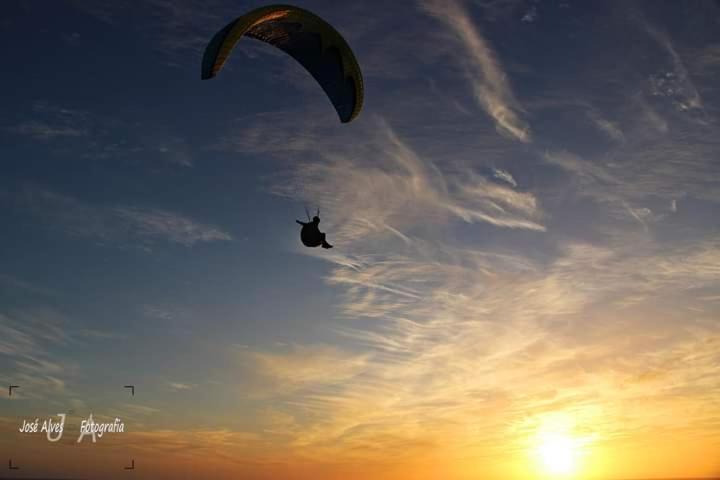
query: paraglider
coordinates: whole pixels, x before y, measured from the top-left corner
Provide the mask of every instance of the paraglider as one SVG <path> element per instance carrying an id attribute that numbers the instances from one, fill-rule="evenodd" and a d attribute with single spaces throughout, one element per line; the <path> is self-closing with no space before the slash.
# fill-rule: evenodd
<path id="1" fill-rule="evenodd" d="M 202 79 L 209 79 L 215 77 L 226 62 L 233 48 L 242 37 L 246 36 L 260 40 L 280 49 L 291 56 L 307 70 L 321 86 L 332 103 L 343 123 L 351 122 L 360 112 L 363 102 L 363 81 L 361 71 L 355 56 L 344 38 L 329 24 L 319 17 L 308 11 L 297 7 L 284 5 L 272 5 L 255 9 L 231 22 L 215 35 L 205 50 L 202 63 Z"/>
<path id="2" fill-rule="evenodd" d="M 316 247 L 321 246 L 326 249 L 334 248 L 326 240 L 326 234 L 319 231 L 319 225 L 320 221 L 319 214 L 319 208 L 316 215 L 312 219 L 312 220 L 306 223 L 299 220 L 295 221 L 302 226 L 301 233 L 301 242 L 307 247 Z M 306 208 L 306 214 L 309 221 L 310 219 L 309 214 Z"/>

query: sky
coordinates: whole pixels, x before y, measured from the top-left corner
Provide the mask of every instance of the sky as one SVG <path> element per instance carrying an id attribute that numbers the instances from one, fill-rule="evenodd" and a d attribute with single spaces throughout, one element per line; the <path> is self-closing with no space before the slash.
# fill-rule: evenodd
<path id="1" fill-rule="evenodd" d="M 216 31 L 261 2 L 213 0 L 5 0 L 0 18 L 0 42 L 4 65 L 0 88 L 0 385 L 20 387 L 0 397 L 0 461 L 19 466 L 12 478 L 265 479 L 493 480 L 720 477 L 720 4 L 712 1 L 597 2 L 516 0 L 297 1 L 338 28 L 353 49 L 364 74 L 365 102 L 358 119 L 343 125 L 319 86 L 291 57 L 254 39 L 242 39 L 218 78 L 200 81 L 201 53 Z M 303 248 L 295 219 L 302 219 L 318 207 L 332 250 Z M 59 417 L 68 417 L 62 440 L 50 443 L 43 433 L 19 433 L 24 421 Z M 78 443 L 80 424 L 92 414 L 96 421 L 122 420 L 125 431 Z"/>

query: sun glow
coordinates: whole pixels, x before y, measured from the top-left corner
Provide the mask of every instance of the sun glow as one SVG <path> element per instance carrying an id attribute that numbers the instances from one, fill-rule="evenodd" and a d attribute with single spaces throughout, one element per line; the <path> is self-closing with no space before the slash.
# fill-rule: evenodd
<path id="1" fill-rule="evenodd" d="M 559 434 L 549 433 L 540 435 L 536 451 L 539 460 L 545 473 L 557 476 L 566 476 L 576 472 L 578 465 L 579 450 L 576 442 L 570 436 Z"/>
<path id="2" fill-rule="evenodd" d="M 546 415 L 536 423 L 536 430 L 531 447 L 532 453 L 535 459 L 536 471 L 540 477 L 553 479 L 558 478 L 567 479 L 577 477 L 583 468 L 583 457 L 591 441 L 591 436 L 578 435 L 577 426 L 573 418 L 562 414 Z"/>

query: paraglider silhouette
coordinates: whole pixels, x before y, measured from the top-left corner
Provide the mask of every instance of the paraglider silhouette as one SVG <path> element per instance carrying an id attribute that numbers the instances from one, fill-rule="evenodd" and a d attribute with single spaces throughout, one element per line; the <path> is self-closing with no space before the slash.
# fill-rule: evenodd
<path id="1" fill-rule="evenodd" d="M 334 248 L 332 247 L 334 246 L 326 242 L 326 234 L 319 231 L 319 226 L 320 220 L 319 216 L 320 212 L 318 208 L 317 213 L 310 221 L 310 219 L 309 213 L 306 208 L 306 214 L 308 218 L 309 222 L 303 222 L 299 220 L 295 221 L 302 226 L 301 233 L 301 240 L 304 246 L 313 248 L 320 246 L 326 249 Z"/>

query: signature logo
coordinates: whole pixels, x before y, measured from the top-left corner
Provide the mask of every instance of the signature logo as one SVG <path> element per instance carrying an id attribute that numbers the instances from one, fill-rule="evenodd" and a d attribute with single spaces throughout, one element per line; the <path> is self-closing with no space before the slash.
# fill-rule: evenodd
<path id="1" fill-rule="evenodd" d="M 54 421 L 51 417 L 40 423 L 40 418 L 37 418 L 33 421 L 23 420 L 21 427 L 17 430 L 21 433 L 45 433 L 49 442 L 57 442 L 62 438 L 64 430 L 67 415 L 64 413 L 58 413 L 59 421 Z M 80 428 L 80 434 L 76 443 L 81 443 L 84 437 L 89 435 L 94 443 L 106 433 L 124 433 L 124 424 L 117 416 L 112 423 L 99 423 L 94 421 L 92 414 L 86 419 L 82 420 Z"/>

